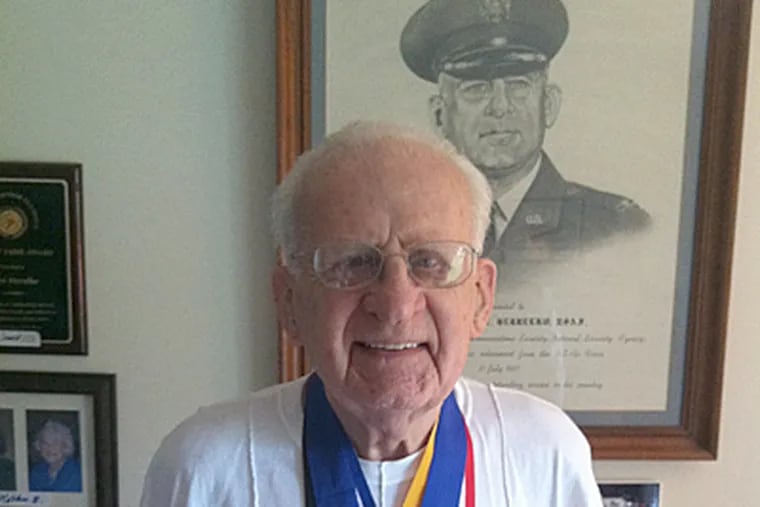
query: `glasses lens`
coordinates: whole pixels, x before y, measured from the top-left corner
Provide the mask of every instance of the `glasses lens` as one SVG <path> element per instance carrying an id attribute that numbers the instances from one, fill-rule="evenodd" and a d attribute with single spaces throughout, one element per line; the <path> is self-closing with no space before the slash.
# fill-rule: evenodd
<path id="1" fill-rule="evenodd" d="M 466 100 L 473 101 L 481 100 L 491 95 L 493 89 L 493 85 L 491 81 L 480 80 L 464 81 L 459 85 L 458 90 L 459 94 Z"/>
<path id="2" fill-rule="evenodd" d="M 382 254 L 370 245 L 349 244 L 321 247 L 316 249 L 313 260 L 313 267 L 316 275 L 325 286 L 332 288 L 349 288 L 359 286 L 375 279 L 382 265 Z"/>
<path id="3" fill-rule="evenodd" d="M 422 286 L 432 288 L 442 288 L 451 287 L 461 283 L 471 275 L 473 267 L 474 255 L 472 248 L 465 244 L 454 242 L 435 242 L 417 246 L 409 252 L 408 260 L 410 269 L 413 276 Z"/>
<path id="4" fill-rule="evenodd" d="M 510 97 L 516 100 L 526 100 L 530 95 L 533 89 L 533 85 L 531 81 L 523 77 L 521 78 L 509 79 L 505 80 L 505 85 Z"/>

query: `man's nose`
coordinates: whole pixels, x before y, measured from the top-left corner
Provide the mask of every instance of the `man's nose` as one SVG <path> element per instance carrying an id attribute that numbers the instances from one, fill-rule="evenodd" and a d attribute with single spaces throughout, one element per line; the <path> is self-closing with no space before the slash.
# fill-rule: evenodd
<path id="1" fill-rule="evenodd" d="M 487 106 L 486 113 L 498 117 L 514 112 L 514 107 L 508 92 L 506 84 L 502 79 L 497 79 L 493 81 L 490 99 Z"/>
<path id="2" fill-rule="evenodd" d="M 363 303 L 366 310 L 381 321 L 394 325 L 410 320 L 415 314 L 424 308 L 424 296 L 423 291 L 409 274 L 405 257 L 401 255 L 391 255 L 386 257 L 382 271 L 377 279 L 369 288 Z"/>

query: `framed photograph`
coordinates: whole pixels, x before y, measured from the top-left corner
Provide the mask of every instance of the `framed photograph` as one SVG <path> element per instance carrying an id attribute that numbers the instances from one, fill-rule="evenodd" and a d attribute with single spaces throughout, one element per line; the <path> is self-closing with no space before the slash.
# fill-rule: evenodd
<path id="1" fill-rule="evenodd" d="M 75 354 L 83 355 L 87 353 L 82 207 L 81 164 L 60 163 L 0 162 L 0 353 Z"/>
<path id="2" fill-rule="evenodd" d="M 0 372 L 0 505 L 54 505 L 64 507 L 110 507 L 118 505 L 118 492 L 115 376 L 110 374 L 47 373 L 28 372 Z"/>
<path id="3" fill-rule="evenodd" d="M 616 483 L 600 483 L 599 487 L 602 494 L 604 507 L 660 507 L 660 487 L 659 483 Z"/>
<path id="4" fill-rule="evenodd" d="M 627 0 L 601 4 L 592 0 L 394 0 L 285 0 L 278 2 L 278 179 L 285 176 L 299 154 L 352 120 L 392 121 L 427 129 L 449 140 L 488 178 L 494 193 L 491 225 L 484 252 L 500 268 L 496 308 L 485 334 L 473 342 L 465 374 L 483 381 L 529 391 L 563 407 L 588 435 L 595 459 L 712 459 L 716 457 L 726 322 L 742 124 L 751 0 L 704 0 L 659 4 L 655 10 Z M 281 377 L 286 381 L 304 373 L 308 367 L 302 352 L 281 336 Z"/>

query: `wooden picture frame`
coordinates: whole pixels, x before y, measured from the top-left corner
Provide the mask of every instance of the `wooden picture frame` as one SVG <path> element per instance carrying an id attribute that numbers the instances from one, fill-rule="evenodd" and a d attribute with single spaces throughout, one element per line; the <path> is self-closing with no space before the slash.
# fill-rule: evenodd
<path id="1" fill-rule="evenodd" d="M 4 438 L 15 441 L 13 457 L 3 456 L 16 462 L 16 481 L 14 489 L 0 492 L 12 498 L 19 498 L 30 504 L 38 502 L 60 505 L 85 505 L 95 507 L 114 507 L 118 505 L 118 485 L 116 380 L 113 374 L 5 371 L 0 373 L 0 426 Z M 35 484 L 35 446 L 41 431 L 51 420 L 54 424 L 66 426 L 73 441 L 78 478 L 64 480 L 68 484 L 43 485 Z"/>
<path id="2" fill-rule="evenodd" d="M 694 213 L 693 246 L 690 253 L 687 322 L 685 333 L 684 373 L 679 423 L 671 425 L 636 425 L 628 424 L 580 425 L 591 443 L 594 459 L 685 459 L 702 460 L 716 459 L 717 453 L 726 330 L 743 117 L 752 0 L 707 0 L 709 11 L 703 100 L 702 104 L 698 169 Z M 298 155 L 310 147 L 315 127 L 312 123 L 312 46 L 312 2 L 308 0 L 277 0 L 278 86 L 278 182 L 286 175 Z M 302 350 L 291 346 L 282 332 L 280 342 L 280 379 L 289 380 L 305 373 L 309 368 Z"/>

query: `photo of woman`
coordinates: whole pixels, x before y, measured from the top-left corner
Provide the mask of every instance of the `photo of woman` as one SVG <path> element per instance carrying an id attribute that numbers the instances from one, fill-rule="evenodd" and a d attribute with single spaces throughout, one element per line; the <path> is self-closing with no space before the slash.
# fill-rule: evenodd
<path id="1" fill-rule="evenodd" d="M 27 430 L 29 441 L 29 491 L 66 492 L 82 492 L 82 479 L 79 449 L 79 425 L 77 412 L 49 411 L 27 411 Z"/>

